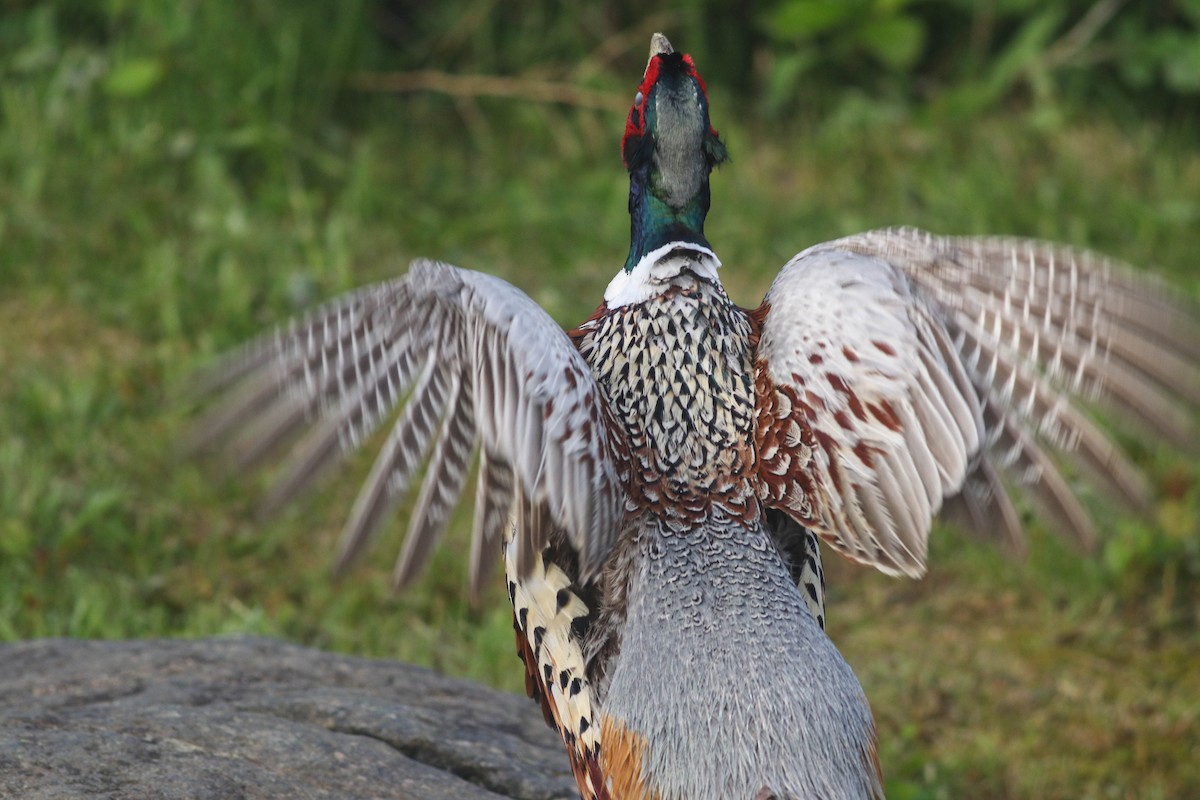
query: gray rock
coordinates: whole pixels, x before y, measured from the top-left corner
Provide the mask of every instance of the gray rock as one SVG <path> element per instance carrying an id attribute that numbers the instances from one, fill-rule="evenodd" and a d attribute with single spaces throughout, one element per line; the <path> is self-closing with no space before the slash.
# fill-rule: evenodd
<path id="1" fill-rule="evenodd" d="M 531 701 L 400 663 L 335 655 L 264 638 L 113 642 L 46 640 L 0 645 L 0 797 L 36 799 L 83 798 L 395 798 L 417 799 L 578 798 L 563 746 Z"/>

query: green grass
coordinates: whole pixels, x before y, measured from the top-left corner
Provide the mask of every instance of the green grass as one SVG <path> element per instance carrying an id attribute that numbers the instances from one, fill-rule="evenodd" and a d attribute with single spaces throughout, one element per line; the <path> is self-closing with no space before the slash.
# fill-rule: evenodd
<path id="1" fill-rule="evenodd" d="M 330 553 L 368 459 L 352 459 L 346 475 L 273 519 L 259 519 L 254 506 L 265 477 L 223 478 L 218 467 L 177 457 L 189 410 L 178 400 L 186 375 L 223 350 L 323 297 L 401 272 L 414 255 L 431 255 L 512 279 L 566 325 L 588 315 L 627 252 L 626 182 L 617 151 L 621 117 L 505 101 L 479 101 L 470 114 L 441 96 L 362 96 L 337 89 L 360 52 L 360 8 L 349 4 L 327 31 L 308 17 L 256 2 L 247 22 L 226 20 L 199 3 L 189 17 L 136 18 L 124 37 L 66 36 L 47 6 L 0 20 L 0 590 L 0 638 L 197 636 L 233 632 L 264 633 L 341 651 L 401 658 L 517 691 L 522 687 L 499 573 L 477 611 L 464 602 L 466 517 L 460 516 L 420 585 L 396 597 L 387 584 L 400 529 L 339 584 L 329 579 Z M 1165 446 L 1135 446 L 1161 496 L 1149 523 L 1115 515 L 1093 496 L 1109 542 L 1096 559 L 1083 558 L 1039 530 L 1029 560 L 1017 564 L 951 530 L 938 532 L 931 575 L 922 582 L 895 581 L 836 562 L 830 569 L 830 632 L 859 675 L 875 708 L 891 798 L 1200 797 L 1200 669 L 1200 542 L 1196 464 Z M 879 225 L 913 224 L 948 233 L 1016 233 L 1087 245 L 1157 271 L 1195 297 L 1200 200 L 1200 147 L 1188 126 L 1067 108 L 1053 121 L 1019 108 L 963 119 L 933 104 L 918 110 L 846 106 L 834 120 L 764 124 L 714 84 L 714 119 L 735 158 L 716 175 L 709 237 L 723 257 L 729 290 L 742 305 L 755 305 L 780 264 L 808 244 Z M 609 89 L 631 89 L 642 57 L 640 43 L 619 70 L 603 76 Z M 335 41 L 305 59 L 321 33 Z"/>

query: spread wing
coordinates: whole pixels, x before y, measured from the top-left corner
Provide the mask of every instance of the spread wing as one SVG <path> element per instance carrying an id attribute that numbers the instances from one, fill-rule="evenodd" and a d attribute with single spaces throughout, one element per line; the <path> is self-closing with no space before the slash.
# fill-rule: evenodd
<path id="1" fill-rule="evenodd" d="M 462 491 L 474 452 L 480 450 L 471 562 L 472 590 L 477 589 L 486 566 L 498 556 L 511 511 L 518 515 L 518 560 L 528 568 L 554 528 L 562 528 L 579 554 L 582 578 L 595 572 L 610 547 L 624 511 L 623 466 L 627 460 L 622 439 L 609 422 L 607 407 L 587 366 L 561 328 L 523 293 L 501 279 L 431 261 L 415 261 L 406 277 L 349 293 L 225 359 L 200 379 L 202 393 L 222 395 L 195 425 L 193 446 L 225 445 L 242 470 L 287 446 L 289 455 L 267 503 L 275 507 L 296 495 L 401 408 L 345 526 L 338 563 L 342 568 L 370 542 L 424 463 L 425 473 L 394 578 L 402 586 L 422 568 Z"/>
<path id="2" fill-rule="evenodd" d="M 1200 331 L 1194 312 L 1159 285 L 1099 256 L 1045 243 L 1014 239 L 937 237 L 909 228 L 860 234 L 809 249 L 785 265 L 756 314 L 763 324 L 757 356 L 761 493 L 767 505 L 784 510 L 849 557 L 891 574 L 922 575 L 932 518 L 953 497 L 977 529 L 1000 536 L 1013 550 L 1025 545 L 1020 520 L 1006 489 L 1009 483 L 1024 489 L 1067 535 L 1086 547 L 1096 539 L 1092 523 L 1047 448 L 1063 450 L 1113 495 L 1137 507 L 1147 504 L 1148 490 L 1140 473 L 1080 408 L 1080 401 L 1100 398 L 1177 444 L 1195 440 L 1191 409 L 1200 404 Z"/>

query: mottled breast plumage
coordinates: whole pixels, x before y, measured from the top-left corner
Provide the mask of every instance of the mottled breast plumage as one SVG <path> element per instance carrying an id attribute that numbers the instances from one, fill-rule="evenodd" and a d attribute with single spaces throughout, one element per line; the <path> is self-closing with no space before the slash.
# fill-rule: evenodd
<path id="1" fill-rule="evenodd" d="M 719 286 L 685 273 L 660 295 L 640 304 L 601 309 L 571 334 L 590 367 L 613 412 L 625 429 L 638 486 L 630 501 L 671 518 L 695 520 L 706 516 L 713 504 L 720 504 L 728 514 L 748 519 L 758 512 L 750 478 L 754 466 L 753 431 L 755 410 L 750 321 Z"/>

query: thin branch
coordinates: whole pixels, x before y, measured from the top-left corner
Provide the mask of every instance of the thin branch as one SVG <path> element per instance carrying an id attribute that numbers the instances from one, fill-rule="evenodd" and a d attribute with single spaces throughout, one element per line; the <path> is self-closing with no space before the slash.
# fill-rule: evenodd
<path id="1" fill-rule="evenodd" d="M 1124 3 L 1124 0 L 1100 0 L 1091 7 L 1066 34 L 1048 48 L 1043 60 L 1046 66 L 1051 69 L 1066 65 L 1079 57 L 1083 50 L 1091 44 L 1100 31 L 1116 14 Z"/>
<path id="2" fill-rule="evenodd" d="M 360 73 L 352 77 L 351 85 L 359 90 L 370 91 L 406 93 L 417 92 L 437 92 L 461 98 L 494 97 L 515 98 L 537 103 L 553 103 L 616 113 L 626 112 L 630 102 L 627 97 L 611 92 L 587 89 L 568 83 L 504 76 L 456 74 L 430 70 L 387 73 Z"/>

